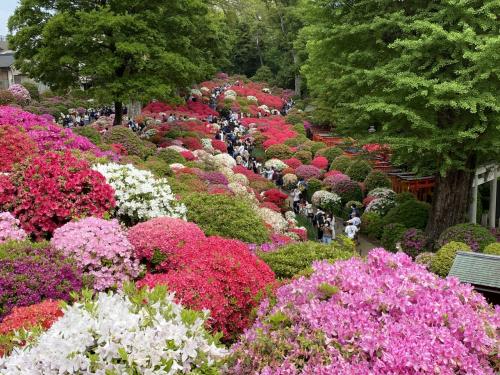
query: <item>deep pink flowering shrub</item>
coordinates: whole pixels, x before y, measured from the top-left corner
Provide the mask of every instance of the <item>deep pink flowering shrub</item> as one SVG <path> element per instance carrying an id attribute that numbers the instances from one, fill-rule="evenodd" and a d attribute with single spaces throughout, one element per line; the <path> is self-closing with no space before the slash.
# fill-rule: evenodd
<path id="1" fill-rule="evenodd" d="M 117 286 L 121 287 L 123 283 L 137 277 L 140 270 L 138 261 L 134 255 L 134 249 L 128 240 L 125 232 L 121 227 L 117 220 L 108 221 L 93 217 L 89 217 L 76 222 L 70 222 L 55 230 L 51 242 L 53 246 L 67 256 L 71 256 L 84 273 L 92 277 L 94 282 L 94 289 L 100 291 Z"/>
<path id="2" fill-rule="evenodd" d="M 472 286 L 460 284 L 456 278 L 440 279 L 414 263 L 403 253 L 391 254 L 382 249 L 373 249 L 366 260 L 356 258 L 331 264 L 325 261 L 314 263 L 314 272 L 310 278 L 301 278 L 279 288 L 275 302 L 263 301 L 258 312 L 258 320 L 234 348 L 230 374 L 264 374 L 311 375 L 348 374 L 352 375 L 413 374 L 450 374 L 495 375 L 494 362 L 498 360 L 500 309 L 493 310 L 481 295 L 473 291 Z"/>
<path id="3" fill-rule="evenodd" d="M 14 84 L 9 87 L 8 91 L 15 97 L 17 101 L 26 103 L 30 101 L 31 97 L 29 92 L 23 85 L 19 84 Z"/>
<path id="4" fill-rule="evenodd" d="M 35 143 L 23 129 L 20 129 L 13 126 L 0 126 L 0 153 L 1 157 L 0 168 L 0 172 L 11 172 L 14 165 L 37 155 L 39 151 L 37 146 Z"/>
<path id="5" fill-rule="evenodd" d="M 24 240 L 27 235 L 23 229 L 19 227 L 20 221 L 18 220 L 8 212 L 0 212 L 0 243 L 12 240 Z"/>
<path id="6" fill-rule="evenodd" d="M 282 161 L 285 163 L 285 164 L 294 169 L 295 169 L 302 165 L 303 163 L 298 159 L 293 157 Z"/>
<path id="7" fill-rule="evenodd" d="M 321 170 L 314 166 L 310 165 L 301 165 L 295 169 L 295 174 L 299 177 L 301 177 L 307 180 L 313 178 L 319 178 L 321 175 Z"/>
<path id="8" fill-rule="evenodd" d="M 211 184 L 220 185 L 228 185 L 229 183 L 227 177 L 223 174 L 219 172 L 203 172 L 201 176 L 206 181 Z"/>
<path id="9" fill-rule="evenodd" d="M 19 219 L 24 230 L 38 237 L 49 237 L 55 229 L 65 224 L 75 217 L 96 216 L 102 216 L 115 205 L 113 188 L 107 184 L 105 178 L 99 173 L 92 170 L 87 162 L 75 158 L 68 152 L 63 154 L 48 152 L 33 159 L 29 163 L 24 164 L 8 177 L 0 175 L 0 209 L 11 212 Z"/>
<path id="10" fill-rule="evenodd" d="M 326 187 L 331 189 L 335 184 L 341 181 L 351 180 L 350 179 L 350 177 L 340 172 L 335 174 L 331 174 L 327 176 L 323 179 L 323 183 Z"/>
<path id="11" fill-rule="evenodd" d="M 135 250 L 135 256 L 139 259 L 145 261 L 149 269 L 165 271 L 175 268 L 175 264 L 173 263 L 172 256 L 182 251 L 187 244 L 205 239 L 205 234 L 196 224 L 179 219 L 167 217 L 159 217 L 136 225 L 128 230 L 128 238 Z"/>
<path id="12" fill-rule="evenodd" d="M 312 160 L 311 165 L 315 166 L 316 168 L 324 170 L 328 168 L 329 164 L 329 162 L 327 158 L 322 156 L 317 156 Z"/>
<path id="13" fill-rule="evenodd" d="M 405 232 L 401 241 L 401 247 L 403 251 L 414 259 L 420 254 L 427 251 L 427 246 L 429 242 L 429 239 L 422 230 L 411 228 Z"/>

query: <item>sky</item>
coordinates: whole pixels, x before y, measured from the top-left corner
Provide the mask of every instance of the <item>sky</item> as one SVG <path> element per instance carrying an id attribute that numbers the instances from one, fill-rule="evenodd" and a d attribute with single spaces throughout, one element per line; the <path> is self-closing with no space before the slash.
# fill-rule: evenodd
<path id="1" fill-rule="evenodd" d="M 3 36 L 7 35 L 8 31 L 7 24 L 8 18 L 11 16 L 15 9 L 19 1 L 20 0 L 0 0 L 0 35 Z"/>

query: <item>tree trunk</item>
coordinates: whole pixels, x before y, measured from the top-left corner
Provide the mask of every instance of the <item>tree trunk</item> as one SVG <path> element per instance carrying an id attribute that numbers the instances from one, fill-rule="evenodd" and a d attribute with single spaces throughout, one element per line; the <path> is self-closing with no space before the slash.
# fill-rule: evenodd
<path id="1" fill-rule="evenodd" d="M 426 230 L 432 242 L 435 242 L 443 231 L 449 227 L 461 223 L 466 222 L 471 196 L 473 176 L 473 172 L 475 169 L 475 159 L 471 158 L 467 163 L 468 168 L 465 170 L 455 170 L 449 171 L 445 177 L 437 173 L 431 215 Z"/>
<path id="2" fill-rule="evenodd" d="M 295 74 L 295 89 L 294 91 L 296 96 L 300 97 L 301 96 L 302 82 L 302 78 L 298 70 Z M 298 56 L 296 52 L 292 49 L 292 55 L 295 67 L 297 69 L 299 62 Z"/>
<path id="3" fill-rule="evenodd" d="M 120 101 L 115 101 L 114 106 L 115 104 L 115 116 L 113 125 L 120 125 L 122 124 L 123 114 L 123 103 Z"/>

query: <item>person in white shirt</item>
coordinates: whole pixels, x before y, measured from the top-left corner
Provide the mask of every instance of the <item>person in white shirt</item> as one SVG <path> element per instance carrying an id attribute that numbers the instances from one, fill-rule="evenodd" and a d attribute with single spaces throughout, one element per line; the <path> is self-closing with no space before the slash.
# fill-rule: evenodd
<path id="1" fill-rule="evenodd" d="M 361 219 L 356 215 L 351 219 L 346 222 L 349 224 L 350 224 L 354 225 L 359 228 L 359 227 L 361 223 Z"/>
<path id="2" fill-rule="evenodd" d="M 358 232 L 358 228 L 357 226 L 353 224 L 348 224 L 350 225 L 346 226 L 344 231 L 348 238 L 355 240 L 357 232 Z"/>

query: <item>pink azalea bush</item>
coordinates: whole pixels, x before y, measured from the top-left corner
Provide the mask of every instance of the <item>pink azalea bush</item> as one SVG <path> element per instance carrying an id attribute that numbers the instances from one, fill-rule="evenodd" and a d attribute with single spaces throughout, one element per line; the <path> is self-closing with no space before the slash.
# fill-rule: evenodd
<path id="1" fill-rule="evenodd" d="M 23 85 L 19 84 L 14 84 L 9 87 L 8 91 L 13 94 L 17 101 L 28 102 L 32 99 L 29 92 Z"/>
<path id="2" fill-rule="evenodd" d="M 121 227 L 117 220 L 108 221 L 93 217 L 89 217 L 76 222 L 70 222 L 55 230 L 51 244 L 67 256 L 71 256 L 82 270 L 93 278 L 95 289 L 101 291 L 116 286 L 122 286 L 124 282 L 136 278 L 139 274 L 140 268 L 132 246 L 128 240 L 125 232 Z"/>
<path id="3" fill-rule="evenodd" d="M 24 240 L 27 236 L 26 232 L 20 227 L 20 221 L 13 216 L 8 212 L 0 212 L 0 243 L 12 240 Z"/>
<path id="4" fill-rule="evenodd" d="M 314 166 L 310 165 L 302 165 L 295 169 L 295 174 L 299 177 L 301 177 L 307 180 L 313 178 L 319 178 L 321 175 L 321 170 Z"/>
<path id="5" fill-rule="evenodd" d="M 317 156 L 312 160 L 311 165 L 315 166 L 316 168 L 324 170 L 328 168 L 329 164 L 329 162 L 327 158 L 322 156 Z"/>
<path id="6" fill-rule="evenodd" d="M 450 374 L 495 375 L 494 367 L 498 360 L 500 308 L 492 309 L 482 296 L 474 291 L 470 285 L 462 285 L 456 278 L 440 279 L 412 261 L 403 253 L 391 254 L 382 249 L 373 249 L 366 260 L 356 258 L 331 264 L 325 261 L 317 262 L 313 265 L 314 272 L 310 278 L 301 277 L 278 289 L 275 303 L 265 301 L 260 306 L 257 321 L 234 348 L 230 374 L 291 375 L 301 374 L 314 375 L 345 374 L 357 375 L 408 374 Z"/>

